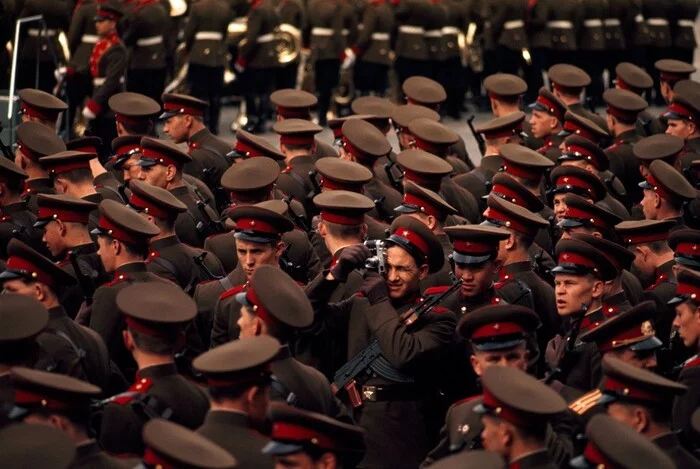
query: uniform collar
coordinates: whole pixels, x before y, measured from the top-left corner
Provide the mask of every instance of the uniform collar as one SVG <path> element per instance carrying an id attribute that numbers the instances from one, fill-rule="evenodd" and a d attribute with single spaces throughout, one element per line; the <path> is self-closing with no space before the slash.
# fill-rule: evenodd
<path id="1" fill-rule="evenodd" d="M 76 461 L 85 457 L 93 455 L 100 454 L 101 450 L 96 440 L 91 439 L 77 445 L 76 446 L 76 454 L 75 459 Z"/>
<path id="2" fill-rule="evenodd" d="M 209 130 L 205 127 L 204 128 L 197 132 L 189 138 L 188 144 L 199 143 L 200 143 L 205 139 L 211 134 Z"/>
<path id="3" fill-rule="evenodd" d="M 139 370 L 136 375 L 137 380 L 145 378 L 157 378 L 174 375 L 178 374 L 174 362 L 164 364 L 148 366 Z"/>
<path id="4" fill-rule="evenodd" d="M 524 455 L 510 462 L 509 469 L 533 469 L 545 466 L 552 463 L 552 461 L 548 453 L 544 448 Z"/>
<path id="5" fill-rule="evenodd" d="M 206 414 L 205 421 L 205 425 L 208 423 L 215 424 L 219 424 L 232 426 L 246 428 L 250 428 L 250 420 L 248 415 L 240 411 L 230 410 L 211 410 Z"/>
<path id="6" fill-rule="evenodd" d="M 189 193 L 189 189 L 186 185 L 182 185 L 171 189 L 169 190 L 173 195 L 178 196 L 185 195 Z"/>
<path id="7" fill-rule="evenodd" d="M 17 202 L 11 203 L 4 206 L 0 207 L 0 211 L 6 215 L 22 212 L 27 210 L 25 202 L 19 201 Z"/>
<path id="8" fill-rule="evenodd" d="M 69 259 L 69 253 L 72 252 L 79 256 L 80 255 L 96 253 L 98 248 L 92 243 L 87 243 L 85 244 L 79 245 L 68 248 L 65 253 L 65 259 Z"/>
<path id="9" fill-rule="evenodd" d="M 639 139 L 636 130 L 632 129 L 627 131 L 623 132 L 618 136 L 617 135 L 616 141 L 622 144 L 627 143 L 632 143 Z"/>
<path id="10" fill-rule="evenodd" d="M 115 276 L 126 274 L 143 272 L 147 272 L 146 262 L 142 261 L 138 261 L 136 262 L 131 262 L 123 265 L 117 268 L 115 272 Z"/>
<path id="11" fill-rule="evenodd" d="M 499 281 L 503 281 L 511 278 L 520 273 L 532 271 L 532 264 L 528 261 L 519 261 L 521 262 L 516 262 L 505 265 L 501 270 Z"/>
<path id="12" fill-rule="evenodd" d="M 83 197 L 82 196 L 82 200 L 85 200 L 90 202 L 99 204 L 103 199 L 102 195 L 100 193 L 96 192 L 95 193 L 89 194 Z"/>
<path id="13" fill-rule="evenodd" d="M 654 443 L 666 452 L 671 449 L 679 447 L 680 443 L 676 432 L 671 431 L 666 433 L 661 434 L 651 439 Z"/>
<path id="14" fill-rule="evenodd" d="M 290 358 L 292 358 L 292 355 L 291 350 L 288 344 L 282 344 L 280 348 L 279 352 L 275 359 L 275 361 L 279 361 L 284 360 Z"/>
<path id="15" fill-rule="evenodd" d="M 177 235 L 172 235 L 154 241 L 150 243 L 150 247 L 151 251 L 157 251 L 169 247 L 176 245 L 181 244 L 181 242 Z"/>
<path id="16" fill-rule="evenodd" d="M 48 310 L 50 319 L 60 319 L 68 316 L 67 315 L 66 312 L 63 306 L 59 305 Z"/>

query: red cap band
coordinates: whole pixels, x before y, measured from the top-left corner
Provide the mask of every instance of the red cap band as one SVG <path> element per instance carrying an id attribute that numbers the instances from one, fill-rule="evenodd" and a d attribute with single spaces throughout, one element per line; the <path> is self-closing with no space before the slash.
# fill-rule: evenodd
<path id="1" fill-rule="evenodd" d="M 535 102 L 546 108 L 548 113 L 555 117 L 562 122 L 564 121 L 565 111 L 558 106 L 553 102 L 549 100 L 546 96 L 539 95 Z"/>
<path id="2" fill-rule="evenodd" d="M 127 327 L 131 330 L 147 335 L 151 337 L 166 337 L 168 334 L 164 331 L 152 326 L 146 322 L 140 321 L 130 316 L 126 316 L 125 321 Z"/>
<path id="3" fill-rule="evenodd" d="M 337 442 L 328 436 L 315 430 L 299 425 L 286 422 L 274 422 L 273 424 L 271 440 L 310 442 L 315 446 L 326 449 L 334 449 L 338 447 Z"/>
<path id="4" fill-rule="evenodd" d="M 346 151 L 354 156 L 359 160 L 365 163 L 372 164 L 376 163 L 376 157 L 369 155 L 362 151 L 351 143 L 344 135 L 342 138 L 342 146 Z"/>
<path id="5" fill-rule="evenodd" d="M 308 107 L 292 108 L 280 106 L 276 106 L 277 114 L 285 118 L 299 118 L 307 121 L 310 117 L 310 108 Z"/>
<path id="6" fill-rule="evenodd" d="M 273 234 L 280 235 L 279 230 L 273 225 L 261 220 L 249 218 L 241 218 L 236 220 L 235 219 L 236 227 L 236 231 L 250 231 Z"/>
<path id="7" fill-rule="evenodd" d="M 564 214 L 564 218 L 571 218 L 581 220 L 591 224 L 596 227 L 598 227 L 607 230 L 611 228 L 611 226 L 603 220 L 585 211 L 574 207 L 568 206 Z"/>
<path id="8" fill-rule="evenodd" d="M 640 389 L 632 387 L 627 384 L 623 383 L 608 375 L 605 377 L 604 390 L 607 391 L 620 392 L 626 397 L 655 402 L 662 402 L 662 395 L 660 395 Z"/>
<path id="9" fill-rule="evenodd" d="M 575 145 L 570 145 L 565 147 L 567 152 L 575 154 L 578 154 L 582 156 L 587 160 L 591 162 L 597 169 L 600 167 L 600 163 L 598 159 L 591 153 L 589 149 Z"/>
<path id="10" fill-rule="evenodd" d="M 542 177 L 544 173 L 544 169 L 539 169 L 531 167 L 525 166 L 510 162 L 504 160 L 502 168 L 504 172 L 513 176 L 520 177 L 532 181 L 539 181 Z"/>
<path id="11" fill-rule="evenodd" d="M 631 244 L 629 245 L 648 243 L 659 241 L 667 240 L 669 235 L 670 234 L 666 231 L 662 232 L 642 233 L 636 234 L 638 233 L 627 234 L 623 233 L 621 234 L 622 240 L 625 244 Z"/>
<path id="12" fill-rule="evenodd" d="M 491 140 L 499 138 L 509 137 L 513 135 L 518 134 L 522 131 L 522 123 L 519 123 L 516 127 L 512 128 L 499 129 L 491 131 L 485 131 L 481 132 L 486 140 Z"/>
<path id="13" fill-rule="evenodd" d="M 673 83 L 682 80 L 689 79 L 691 74 L 689 73 L 685 73 L 679 74 L 671 72 L 667 72 L 661 71 L 660 74 L 660 79 L 667 82 Z"/>
<path id="14" fill-rule="evenodd" d="M 700 248 L 698 244 L 692 243 L 679 243 L 674 250 L 676 254 L 682 254 L 696 256 L 700 256 Z"/>
<path id="15" fill-rule="evenodd" d="M 157 467 L 161 469 L 177 469 L 173 465 L 165 461 L 160 455 L 150 448 L 146 448 L 142 459 L 143 463 L 149 467 Z"/>
<path id="16" fill-rule="evenodd" d="M 414 141 L 417 148 L 438 156 L 444 157 L 448 154 L 450 149 L 450 145 L 436 143 L 427 141 L 420 138 L 414 135 Z"/>
<path id="17" fill-rule="evenodd" d="M 315 138 L 314 134 L 293 134 L 289 135 L 280 135 L 280 143 L 287 145 L 311 145 L 315 142 Z"/>
<path id="18" fill-rule="evenodd" d="M 525 332 L 519 324 L 512 322 L 500 322 L 496 323 L 489 323 L 478 328 L 471 334 L 471 340 L 497 337 L 505 335 L 524 334 Z"/>
<path id="19" fill-rule="evenodd" d="M 87 224 L 89 220 L 89 212 L 82 212 L 66 210 L 61 210 L 49 207 L 39 205 L 38 210 L 37 219 L 40 220 L 59 219 L 64 222 L 73 222 Z"/>
<path id="20" fill-rule="evenodd" d="M 29 273 L 34 280 L 45 284 L 51 287 L 55 285 L 53 277 L 40 269 L 26 259 L 15 256 L 11 256 L 7 259 L 6 266 L 7 269 L 12 270 L 25 271 Z"/>
<path id="21" fill-rule="evenodd" d="M 564 126 L 564 130 L 573 134 L 575 134 L 592 141 L 596 141 L 597 137 L 593 133 L 586 129 L 582 127 L 580 127 L 575 123 L 569 120 L 566 120 Z"/>
<path id="22" fill-rule="evenodd" d="M 593 443 L 589 442 L 586 446 L 583 453 L 584 458 L 590 463 L 595 464 L 598 469 L 613 469 L 617 467 L 615 464 L 608 460 L 608 458 L 598 450 L 598 449 Z"/>
<path id="23" fill-rule="evenodd" d="M 492 408 L 497 416 L 517 426 L 528 428 L 532 427 L 536 421 L 525 415 L 518 414 L 515 410 L 505 406 L 492 395 L 486 387 L 483 388 L 483 405 L 487 407 Z"/>
<path id="24" fill-rule="evenodd" d="M 43 120 L 55 121 L 57 118 L 60 111 L 52 111 L 31 106 L 28 102 L 22 101 L 21 105 L 21 109 L 22 113 L 28 116 L 36 118 Z"/>
<path id="25" fill-rule="evenodd" d="M 184 163 L 178 161 L 174 159 L 168 155 L 149 148 L 143 148 L 141 152 L 144 158 L 153 159 L 166 166 L 173 165 L 180 169 Z"/>
<path id="26" fill-rule="evenodd" d="M 140 152 L 140 145 L 137 143 L 133 144 L 126 144 L 119 147 L 115 153 L 118 156 L 124 155 L 135 150 Z"/>
<path id="27" fill-rule="evenodd" d="M 520 194 L 515 191 L 511 190 L 511 188 L 505 185 L 498 184 L 494 184 L 492 187 L 491 192 L 497 195 L 504 196 L 507 200 L 512 202 L 520 206 L 525 206 L 525 201 Z"/>
<path id="28" fill-rule="evenodd" d="M 648 172 L 646 176 L 646 181 L 652 186 L 654 191 L 662 198 L 666 200 L 674 200 L 674 196 L 670 193 L 664 189 L 664 187 L 660 185 L 651 172 Z"/>
<path id="29" fill-rule="evenodd" d="M 669 107 L 666 112 L 672 112 L 680 115 L 685 119 L 692 121 L 696 121 L 695 115 L 695 111 L 681 103 L 677 102 L 673 102 Z"/>
<path id="30" fill-rule="evenodd" d="M 676 289 L 676 296 L 686 295 L 692 297 L 690 298 L 694 300 L 700 296 L 700 287 L 695 285 L 683 282 L 679 282 Z"/>
<path id="31" fill-rule="evenodd" d="M 86 169 L 90 168 L 89 160 L 81 160 L 77 161 L 62 163 L 55 165 L 50 166 L 50 172 L 55 175 L 66 173 L 75 170 L 82 169 Z"/>
<path id="32" fill-rule="evenodd" d="M 589 182 L 574 176 L 565 175 L 567 176 L 562 176 L 556 179 L 555 183 L 555 187 L 562 186 L 571 186 L 587 190 L 590 196 L 593 197 L 595 193 L 594 187 Z"/>
<path id="33" fill-rule="evenodd" d="M 576 253 L 568 252 L 564 252 L 559 255 L 558 260 L 558 264 L 573 264 L 579 266 L 587 267 L 593 269 L 598 269 L 598 265 L 590 259 L 584 256 L 580 255 Z"/>
<path id="34" fill-rule="evenodd" d="M 414 182 L 420 185 L 427 185 L 439 187 L 441 183 L 443 177 L 442 175 L 419 173 L 406 168 L 403 168 L 403 172 L 406 179 L 410 181 Z"/>
<path id="35" fill-rule="evenodd" d="M 168 219 L 177 214 L 177 212 L 169 212 L 162 207 L 154 204 L 154 203 L 148 200 L 143 198 L 134 192 L 132 192 L 129 200 L 129 204 L 137 208 L 145 211 L 149 215 L 163 219 Z"/>
<path id="36" fill-rule="evenodd" d="M 139 125 L 140 124 L 150 123 L 151 119 L 150 116 L 129 116 L 115 112 L 115 117 L 116 121 L 125 124 Z"/>
<path id="37" fill-rule="evenodd" d="M 249 302 L 253 305 L 253 309 L 256 315 L 261 318 L 264 322 L 268 324 L 272 324 L 276 323 L 273 315 L 271 315 L 269 311 L 267 311 L 261 303 L 255 292 L 252 286 L 246 290 L 246 297 Z"/>
<path id="38" fill-rule="evenodd" d="M 507 215 L 491 207 L 487 207 L 483 214 L 484 217 L 503 222 L 505 227 L 524 233 L 530 233 L 538 230 L 540 228 L 534 227 L 529 227 L 525 225 L 518 222 Z"/>
<path id="39" fill-rule="evenodd" d="M 421 236 L 414 232 L 405 228 L 399 227 L 394 231 L 393 235 L 403 238 L 416 247 L 427 257 L 429 253 L 429 246 Z"/>
<path id="40" fill-rule="evenodd" d="M 41 157 L 46 156 L 35 152 L 25 145 L 22 141 L 18 139 L 17 142 L 17 146 L 24 156 L 37 163 L 39 163 Z"/>
<path id="41" fill-rule="evenodd" d="M 438 206 L 432 205 L 430 201 L 421 198 L 412 194 L 406 193 L 403 198 L 403 201 L 405 204 L 414 205 L 420 208 L 425 214 L 434 216 L 439 219 L 442 219 L 446 217 L 446 213 L 442 212 Z"/>
<path id="42" fill-rule="evenodd" d="M 19 405 L 36 405 L 46 409 L 54 409 L 58 410 L 65 409 L 70 407 L 67 403 L 58 401 L 51 398 L 15 387 L 14 396 L 14 402 Z"/>
<path id="43" fill-rule="evenodd" d="M 204 110 L 202 109 L 184 105 L 174 102 L 170 102 L 166 101 L 163 105 L 164 111 L 175 112 L 181 114 L 185 114 L 197 117 L 203 116 Z"/>
<path id="44" fill-rule="evenodd" d="M 479 242 L 467 241 L 456 239 L 453 243 L 454 249 L 460 253 L 467 254 L 489 254 L 494 252 L 498 250 L 498 244 L 487 243 Z"/>
<path id="45" fill-rule="evenodd" d="M 364 193 L 364 184 L 353 184 L 342 182 L 332 179 L 325 177 L 320 177 L 320 183 L 321 187 L 326 189 L 333 190 L 344 190 L 359 193 L 361 194 Z"/>
<path id="46" fill-rule="evenodd" d="M 101 216 L 98 223 L 98 227 L 108 235 L 117 240 L 127 243 L 135 245 L 143 244 L 144 240 L 138 238 L 129 232 L 118 226 L 113 224 L 113 223 L 103 216 Z"/>
<path id="47" fill-rule="evenodd" d="M 643 324 L 637 324 L 632 327 L 620 333 L 603 343 L 598 345 L 601 352 L 607 352 L 619 347 L 621 347 L 635 343 L 653 336 L 648 334 L 643 333 Z M 606 380 L 610 380 L 611 378 L 607 376 Z M 631 393 L 629 397 L 635 397 Z"/>
<path id="48" fill-rule="evenodd" d="M 322 220 L 333 223 L 344 225 L 360 225 L 364 223 L 364 213 L 353 213 L 343 212 L 345 213 L 331 212 L 327 211 L 327 209 L 322 209 L 320 215 Z"/>

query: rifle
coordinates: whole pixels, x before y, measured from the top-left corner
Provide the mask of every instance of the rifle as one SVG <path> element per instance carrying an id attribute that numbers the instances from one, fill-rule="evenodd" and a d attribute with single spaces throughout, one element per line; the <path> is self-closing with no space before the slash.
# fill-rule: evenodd
<path id="1" fill-rule="evenodd" d="M 294 198 L 291 194 L 282 200 L 288 205 L 288 211 L 291 216 L 293 221 L 297 227 L 311 236 L 312 232 L 311 228 L 309 226 L 305 217 L 294 210 L 291 204 Z"/>
<path id="2" fill-rule="evenodd" d="M 218 234 L 227 232 L 223 223 L 219 220 L 214 220 L 211 216 L 207 209 L 209 208 L 206 202 L 202 200 L 198 200 L 196 203 L 197 207 L 202 215 L 205 223 L 211 234 Z M 200 229 L 200 222 L 196 228 Z"/>
<path id="3" fill-rule="evenodd" d="M 322 192 L 322 189 L 317 178 L 318 172 L 317 170 L 312 170 L 308 172 L 309 179 L 313 187 L 312 191 L 310 191 L 307 195 L 309 199 L 313 199 L 314 197 Z"/>
<path id="4" fill-rule="evenodd" d="M 587 304 L 582 304 L 579 320 L 574 323 L 571 333 L 567 339 L 566 345 L 558 355 L 557 366 L 545 380 L 545 384 L 550 385 L 552 382 L 560 377 L 566 377 L 570 372 L 574 364 L 574 351 L 581 326 L 582 320 L 588 309 Z"/>
<path id="5" fill-rule="evenodd" d="M 280 257 L 280 261 L 279 261 L 281 269 L 284 271 L 297 282 L 306 283 L 309 281 L 306 275 L 306 269 L 300 265 L 296 265 L 289 259 L 288 252 L 292 245 L 287 245 L 284 251 Z"/>
<path id="6" fill-rule="evenodd" d="M 336 373 L 331 388 L 332 392 L 337 395 L 342 390 L 346 391 L 353 407 L 356 408 L 362 406 L 362 399 L 357 388 L 357 382 L 362 376 L 373 372 L 389 380 L 400 383 L 412 383 L 413 379 L 403 374 L 394 368 L 382 355 L 382 351 L 376 337 L 361 351 L 340 368 Z M 412 326 L 418 319 L 440 303 L 460 287 L 463 281 L 460 279 L 444 292 L 438 295 L 431 296 L 401 315 L 400 320 L 406 327 Z"/>
<path id="7" fill-rule="evenodd" d="M 228 199 L 228 195 L 224 189 L 216 179 L 215 173 L 217 169 L 213 167 L 203 169 L 203 181 L 211 188 L 216 202 L 224 203 Z M 216 208 L 221 209 L 221 206 Z"/>
<path id="8" fill-rule="evenodd" d="M 93 302 L 93 297 L 95 290 L 95 286 L 92 277 L 89 275 L 84 273 L 80 267 L 78 261 L 77 253 L 71 250 L 68 254 L 70 262 L 75 272 L 76 277 L 84 298 L 86 305 L 91 306 Z"/>
<path id="9" fill-rule="evenodd" d="M 482 135 L 476 132 L 474 127 L 473 122 L 476 116 L 472 115 L 467 118 L 467 123 L 471 133 L 477 144 L 481 155 L 485 154 L 486 148 L 486 144 L 484 139 Z"/>
<path id="10" fill-rule="evenodd" d="M 3 156 L 9 160 L 14 162 L 14 157 L 12 152 L 10 148 L 7 146 L 2 138 L 0 138 L 0 149 L 2 152 Z M 4 127 L 1 122 L 0 125 L 0 134 L 4 131 Z"/>
<path id="11" fill-rule="evenodd" d="M 395 175 L 393 171 L 394 168 L 397 168 L 397 162 L 391 159 L 391 153 L 386 156 L 390 163 L 385 163 L 383 167 L 389 181 L 394 188 L 401 193 L 403 193 L 402 181 L 404 176 L 402 171 L 398 168 L 399 175 Z"/>
<path id="12" fill-rule="evenodd" d="M 203 271 L 208 280 L 219 280 L 223 278 L 222 276 L 218 276 L 213 273 L 204 262 L 204 260 L 208 254 L 208 251 L 204 251 L 198 255 L 193 257 L 193 260 L 198 267 Z"/>

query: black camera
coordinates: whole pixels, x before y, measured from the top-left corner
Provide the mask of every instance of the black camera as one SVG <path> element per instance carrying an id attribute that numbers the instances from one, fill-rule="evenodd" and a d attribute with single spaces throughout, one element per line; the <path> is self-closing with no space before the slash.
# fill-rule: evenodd
<path id="1" fill-rule="evenodd" d="M 363 243 L 370 251 L 372 255 L 365 262 L 365 268 L 383 274 L 386 272 L 386 264 L 385 260 L 387 245 L 386 241 L 382 240 L 367 240 Z"/>

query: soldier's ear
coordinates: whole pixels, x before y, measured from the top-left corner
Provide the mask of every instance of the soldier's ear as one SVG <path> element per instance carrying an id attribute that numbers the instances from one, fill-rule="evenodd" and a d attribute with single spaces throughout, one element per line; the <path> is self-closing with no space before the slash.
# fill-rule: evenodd
<path id="1" fill-rule="evenodd" d="M 657 192 L 656 191 L 652 191 L 654 192 L 654 206 L 655 208 L 659 208 L 661 205 L 661 198 Z"/>
<path id="2" fill-rule="evenodd" d="M 429 266 L 426 264 L 424 264 L 420 266 L 418 271 L 419 275 L 419 279 L 421 280 L 425 279 L 428 275 L 429 271 Z"/>
<path id="3" fill-rule="evenodd" d="M 482 376 L 482 374 L 483 370 L 482 370 L 480 362 L 477 357 L 473 354 L 470 357 L 470 362 L 476 376 Z"/>
<path id="4" fill-rule="evenodd" d="M 604 292 L 604 283 L 600 280 L 595 279 L 593 283 L 593 287 L 591 293 L 593 298 L 596 299 L 601 298 Z"/>

